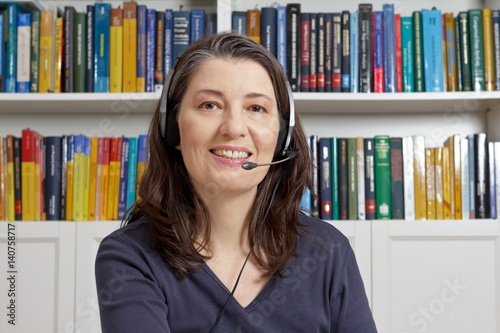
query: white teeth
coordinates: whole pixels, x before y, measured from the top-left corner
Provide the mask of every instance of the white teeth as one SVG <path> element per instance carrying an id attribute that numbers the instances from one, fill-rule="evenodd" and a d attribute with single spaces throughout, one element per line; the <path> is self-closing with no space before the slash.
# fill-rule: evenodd
<path id="1" fill-rule="evenodd" d="M 213 151 L 215 155 L 221 156 L 226 158 L 235 159 L 243 159 L 248 158 L 248 153 L 243 151 L 239 151 L 225 150 L 218 149 Z"/>

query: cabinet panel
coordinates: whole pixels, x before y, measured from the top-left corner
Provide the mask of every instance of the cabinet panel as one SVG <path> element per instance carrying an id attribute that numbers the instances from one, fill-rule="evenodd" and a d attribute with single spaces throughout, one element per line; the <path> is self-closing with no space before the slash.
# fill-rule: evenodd
<path id="1" fill-rule="evenodd" d="M 75 300 L 75 332 L 82 332 L 89 333 L 96 332 L 101 332 L 96 286 L 95 281 L 94 268 L 95 258 L 100 243 L 108 234 L 120 227 L 120 221 L 114 221 L 112 222 L 93 222 L 87 223 L 83 222 L 77 224 L 76 259 L 76 274 L 75 283 L 76 287 Z"/>
<path id="2" fill-rule="evenodd" d="M 74 312 L 74 287 L 75 253 L 74 243 L 75 237 L 75 224 L 71 222 L 64 223 L 54 222 L 12 222 L 10 223 L 0 223 L 0 266 L 5 275 L 0 280 L 0 300 L 3 309 L 13 302 L 15 309 L 2 311 L 2 319 L 0 325 L 0 332 L 73 332 Z M 12 233 L 8 233 L 9 230 L 15 234 L 15 253 L 8 246 L 8 241 L 12 241 Z M 15 317 L 15 327 L 7 322 Z M 6 313 L 11 313 L 15 316 L 7 318 Z M 15 255 L 9 258 L 8 254 Z"/>
<path id="3" fill-rule="evenodd" d="M 471 222 L 451 221 L 423 221 L 415 222 L 393 221 L 373 221 L 373 307 L 375 319 L 380 332 L 407 332 L 499 332 L 500 325 L 500 223 L 496 221 L 475 221 Z"/>

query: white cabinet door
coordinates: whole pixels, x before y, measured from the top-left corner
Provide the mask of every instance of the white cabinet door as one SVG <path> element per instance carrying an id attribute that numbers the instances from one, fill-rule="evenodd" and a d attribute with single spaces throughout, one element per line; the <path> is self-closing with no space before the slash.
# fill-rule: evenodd
<path id="1" fill-rule="evenodd" d="M 348 238 L 352 248 L 353 248 L 363 281 L 370 306 L 372 307 L 372 283 L 371 260 L 371 221 L 327 221 L 333 225 Z"/>
<path id="2" fill-rule="evenodd" d="M 77 224 L 76 259 L 76 292 L 74 308 L 75 308 L 75 333 L 88 333 L 101 332 L 97 295 L 94 272 L 94 267 L 95 259 L 100 242 L 109 234 L 120 226 L 120 221 L 115 221 L 111 222 L 81 222 Z"/>
<path id="3" fill-rule="evenodd" d="M 448 332 L 461 333 L 479 332 L 484 333 L 500 332 L 500 220 L 471 221 L 374 221 L 372 225 L 373 263 L 373 312 L 380 333 L 411 333 L 415 332 L 438 333 Z"/>
<path id="4" fill-rule="evenodd" d="M 73 332 L 74 320 L 74 297 L 75 249 L 74 245 L 75 237 L 75 222 L 0 222 L 0 266 L 2 273 L 0 280 L 0 301 L 2 312 L 0 323 L 0 332 Z M 14 326 L 8 320 L 13 320 Z"/>

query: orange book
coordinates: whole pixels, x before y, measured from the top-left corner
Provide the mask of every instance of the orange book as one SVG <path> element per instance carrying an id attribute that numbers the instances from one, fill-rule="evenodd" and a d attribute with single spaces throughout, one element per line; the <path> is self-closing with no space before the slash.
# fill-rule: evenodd
<path id="1" fill-rule="evenodd" d="M 425 220 L 427 217 L 427 187 L 426 183 L 425 162 L 425 141 L 424 136 L 413 136 L 414 170 L 414 180 L 415 202 L 415 220 Z"/>
<path id="2" fill-rule="evenodd" d="M 6 175 L 4 172 L 4 167 L 3 169 L 4 161 L 4 156 L 3 152 L 5 143 L 4 141 L 5 141 L 3 137 L 0 137 L 0 221 L 4 221 L 7 220 L 7 215 L 6 209 L 7 205 L 6 200 L 7 202 L 6 189 L 7 186 L 6 181 Z"/>
<path id="3" fill-rule="evenodd" d="M 137 3 L 133 1 L 128 1 L 123 3 L 123 92 L 136 92 L 137 45 Z"/>
<path id="4" fill-rule="evenodd" d="M 92 137 L 91 140 L 90 156 L 89 179 L 89 189 L 88 212 L 88 221 L 96 221 L 96 200 L 97 178 L 98 151 L 98 145 L 99 137 Z"/>
<path id="5" fill-rule="evenodd" d="M 36 221 L 36 211 L 35 208 L 36 203 L 35 199 L 36 197 L 35 170 L 35 131 L 31 130 L 22 130 L 22 137 L 21 172 L 22 196 L 22 221 Z"/>
<path id="6" fill-rule="evenodd" d="M 54 90 L 53 88 L 54 93 L 60 93 L 63 91 L 62 76 L 63 51 L 63 38 L 64 31 L 63 18 L 56 18 L 55 42 L 54 63 Z"/>
<path id="7" fill-rule="evenodd" d="M 103 140 L 103 152 L 102 156 L 101 177 L 101 190 L 100 213 L 100 220 L 108 220 L 108 200 L 109 178 L 110 156 L 110 138 L 106 137 Z"/>
<path id="8" fill-rule="evenodd" d="M 493 45 L 493 31 L 492 14 L 491 9 L 487 8 L 482 9 L 483 25 L 483 37 L 484 59 L 485 81 L 485 91 L 495 91 L 495 69 Z"/>
<path id="9" fill-rule="evenodd" d="M 122 84 L 123 78 L 122 74 L 123 68 L 123 13 L 122 9 L 116 8 L 112 8 L 111 11 L 110 42 L 110 92 L 122 92 Z"/>
<path id="10" fill-rule="evenodd" d="M 435 181 L 436 203 L 436 219 L 440 220 L 444 219 L 443 202 L 443 159 L 442 148 L 434 148 L 435 172 Z"/>
<path id="11" fill-rule="evenodd" d="M 251 9 L 253 10 L 247 10 L 247 36 L 253 39 L 257 42 L 260 43 L 260 14 L 261 16 L 260 10 L 256 9 Z"/>
<path id="12" fill-rule="evenodd" d="M 450 151 L 450 169 L 451 181 L 450 185 L 451 195 L 451 219 L 462 219 L 461 208 L 462 204 L 461 203 L 461 145 L 460 135 L 456 134 L 448 138 L 445 142 L 445 146 L 449 147 Z"/>
<path id="13" fill-rule="evenodd" d="M 455 38 L 455 27 L 453 13 L 446 13 L 445 16 L 446 42 L 446 54 L 448 62 L 447 63 L 448 74 L 447 76 L 448 82 L 447 87 L 447 91 L 457 91 L 458 84 L 457 77 L 456 51 Z"/>
<path id="14" fill-rule="evenodd" d="M 436 202 L 435 179 L 435 157 L 434 148 L 426 148 L 425 151 L 426 158 L 425 156 L 426 180 L 426 186 L 427 192 L 426 190 L 427 202 L 427 219 L 432 220 L 436 220 Z"/>
<path id="15" fill-rule="evenodd" d="M 112 221 L 115 215 L 114 213 L 115 207 L 114 208 L 115 197 L 115 191 L 116 169 L 117 145 L 117 138 L 110 138 L 110 148 L 109 171 L 108 191 L 107 200 L 107 219 Z"/>
<path id="16" fill-rule="evenodd" d="M 118 137 L 120 138 L 117 138 L 116 161 L 115 168 L 114 194 L 113 211 L 113 219 L 116 220 L 118 219 L 118 206 L 119 200 L 120 178 L 121 165 L 122 145 L 122 137 Z"/>
<path id="17" fill-rule="evenodd" d="M 447 43 L 445 23 L 445 14 L 442 14 L 441 27 L 442 25 L 442 44 L 443 64 L 443 86 L 444 90 L 442 91 L 448 91 L 449 87 L 448 86 L 448 74 L 447 47 Z"/>
<path id="18" fill-rule="evenodd" d="M 39 93 L 45 93 L 53 91 L 54 84 L 53 80 L 54 50 L 54 45 L 55 23 L 54 12 L 51 10 L 42 10 L 40 15 L 39 58 Z"/>
<path id="19" fill-rule="evenodd" d="M 451 187 L 452 183 L 451 178 L 451 171 L 450 162 L 451 164 L 450 155 L 450 147 L 442 147 L 443 169 L 443 218 L 446 220 L 452 219 L 452 201 L 451 197 L 452 193 Z"/>

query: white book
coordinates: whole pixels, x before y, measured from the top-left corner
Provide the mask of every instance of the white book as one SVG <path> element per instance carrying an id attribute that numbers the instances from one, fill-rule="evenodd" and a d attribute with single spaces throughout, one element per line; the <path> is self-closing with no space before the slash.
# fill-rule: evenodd
<path id="1" fill-rule="evenodd" d="M 465 138 L 461 140 L 461 153 L 460 158 L 461 156 L 461 193 L 462 201 L 461 199 L 462 209 L 462 220 L 468 220 L 470 216 L 469 195 L 469 163 L 468 144 L 468 140 L 469 139 Z"/>
<path id="2" fill-rule="evenodd" d="M 17 43 L 17 63 L 16 92 L 29 93 L 30 75 L 30 59 L 31 35 L 30 14 L 18 14 Z"/>
<path id="3" fill-rule="evenodd" d="M 361 137 L 357 137 L 357 173 L 358 207 L 358 220 L 366 220 L 365 207 L 365 183 L 364 160 L 364 139 Z"/>
<path id="4" fill-rule="evenodd" d="M 489 188 L 488 189 L 489 194 L 488 197 L 490 209 L 490 213 L 489 217 L 495 219 L 497 218 L 497 212 L 498 206 L 497 208 L 496 202 L 498 195 L 496 191 L 496 180 L 495 171 L 496 167 L 495 158 L 495 146 L 494 142 L 488 142 L 488 178 L 489 178 L 487 183 Z"/>
<path id="5" fill-rule="evenodd" d="M 497 214 L 496 218 L 498 219 L 498 210 L 500 206 L 500 142 L 496 142 L 494 143 L 495 155 L 495 182 L 496 200 Z"/>
<path id="6" fill-rule="evenodd" d="M 404 191 L 404 212 L 405 220 L 415 220 L 415 209 L 414 186 L 414 179 L 413 156 L 413 139 L 410 135 L 410 137 L 403 137 L 402 142 L 403 173 Z"/>

